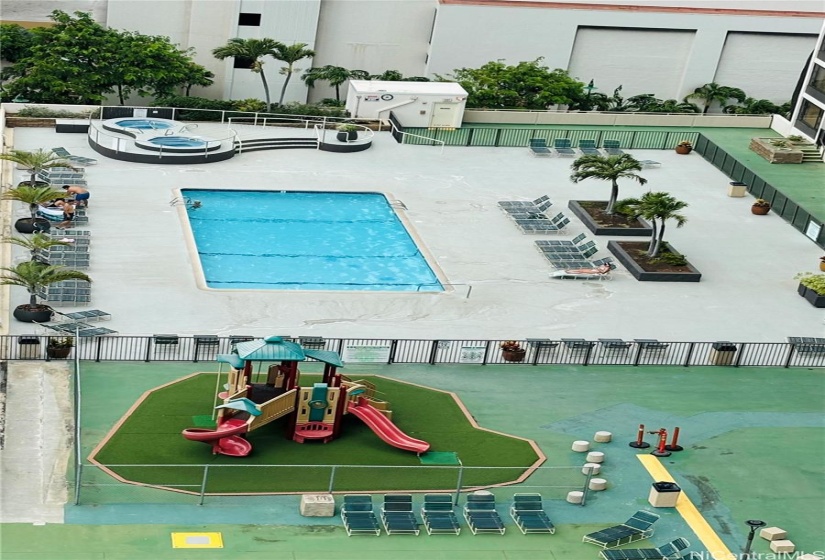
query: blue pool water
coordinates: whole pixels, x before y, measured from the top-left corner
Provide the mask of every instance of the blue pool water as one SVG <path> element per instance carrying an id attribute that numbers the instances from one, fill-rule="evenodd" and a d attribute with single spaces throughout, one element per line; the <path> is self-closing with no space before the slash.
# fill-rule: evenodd
<path id="1" fill-rule="evenodd" d="M 177 136 L 159 136 L 161 137 L 150 138 L 147 142 L 157 145 L 173 147 L 202 147 L 206 146 L 206 141 L 196 138 Z"/>
<path id="2" fill-rule="evenodd" d="M 174 127 L 174 123 L 151 119 L 127 119 L 114 122 L 119 126 L 125 128 L 148 129 L 168 129 Z"/>
<path id="3" fill-rule="evenodd" d="M 211 288 L 224 289 L 420 291 L 444 291 L 442 286 L 413 240 L 383 195 L 375 193 L 286 192 L 183 189 L 182 196 L 201 202 L 198 208 L 186 208 L 207 285 Z"/>

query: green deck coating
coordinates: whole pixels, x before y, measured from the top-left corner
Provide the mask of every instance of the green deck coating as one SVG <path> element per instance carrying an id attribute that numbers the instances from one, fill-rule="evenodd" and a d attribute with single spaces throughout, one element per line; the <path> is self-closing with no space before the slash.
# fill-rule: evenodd
<path id="1" fill-rule="evenodd" d="M 505 515 L 506 536 L 472 535 L 465 529 L 460 537 L 434 536 L 346 537 L 338 518 L 301 518 L 297 513 L 298 497 L 209 497 L 202 507 L 190 497 L 149 489 L 123 488 L 115 499 L 86 488 L 87 505 L 66 507 L 66 526 L 2 525 L 2 559 L 103 558 L 108 559 L 207 558 L 377 558 L 535 559 L 584 560 L 597 558 L 596 548 L 579 542 L 582 534 L 625 520 L 634 510 L 649 508 L 646 500 L 650 479 L 626 443 L 635 438 L 639 422 L 651 428 L 681 426 L 684 450 L 663 462 L 731 550 L 741 550 L 747 533 L 743 520 L 756 517 L 788 529 L 799 550 L 823 550 L 823 479 L 825 378 L 820 370 L 722 367 L 493 366 L 353 365 L 344 370 L 350 376 L 373 373 L 456 392 L 482 426 L 537 440 L 552 466 L 582 465 L 584 457 L 569 450 L 573 439 L 590 439 L 597 429 L 614 432 L 613 443 L 593 445 L 607 454 L 601 475 L 608 480 L 609 490 L 591 495 L 585 508 L 565 503 L 559 491 L 548 487 L 560 478 L 547 468 L 520 486 L 494 490 L 503 515 L 514 491 L 541 492 L 547 500 L 545 508 L 558 529 L 556 535 L 522 535 Z M 198 370 L 210 369 L 207 364 L 83 363 L 83 446 L 90 450 L 145 390 Z M 171 550 L 170 532 L 220 531 L 226 547 L 221 550 Z M 699 542 L 673 510 L 657 510 L 661 516 L 652 545 L 683 535 L 695 545 Z M 767 542 L 757 538 L 753 550 L 768 553 Z"/>

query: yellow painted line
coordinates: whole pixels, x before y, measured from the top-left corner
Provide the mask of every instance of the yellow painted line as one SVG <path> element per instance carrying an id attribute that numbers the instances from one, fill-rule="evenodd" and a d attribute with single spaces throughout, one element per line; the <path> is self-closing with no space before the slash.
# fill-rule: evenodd
<path id="1" fill-rule="evenodd" d="M 715 560 L 736 560 L 737 556 L 729 550 L 684 492 L 680 492 L 675 508 Z M 656 456 L 648 454 L 640 454 L 636 456 L 655 481 L 670 482 L 676 482 Z"/>
<path id="2" fill-rule="evenodd" d="M 179 532 L 171 533 L 172 545 L 173 548 L 223 548 L 222 535 L 220 532 L 185 533 Z"/>

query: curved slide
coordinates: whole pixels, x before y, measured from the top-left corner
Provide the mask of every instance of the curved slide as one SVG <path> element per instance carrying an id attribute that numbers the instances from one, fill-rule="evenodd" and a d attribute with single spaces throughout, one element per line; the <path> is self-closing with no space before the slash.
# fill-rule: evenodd
<path id="1" fill-rule="evenodd" d="M 390 445 L 397 448 L 418 453 L 423 453 L 429 450 L 430 444 L 424 441 L 413 438 L 403 432 L 394 424 L 383 415 L 379 410 L 368 404 L 362 404 L 350 403 L 347 411 L 353 414 L 365 423 L 381 440 Z"/>
<path id="2" fill-rule="evenodd" d="M 213 449 L 213 453 L 240 457 L 249 455 L 251 451 L 252 447 L 251 443 L 238 435 L 248 432 L 248 426 L 246 420 L 236 419 L 230 419 L 214 430 L 203 428 L 190 428 L 182 431 L 183 438 L 193 441 L 199 441 L 212 445 Z"/>

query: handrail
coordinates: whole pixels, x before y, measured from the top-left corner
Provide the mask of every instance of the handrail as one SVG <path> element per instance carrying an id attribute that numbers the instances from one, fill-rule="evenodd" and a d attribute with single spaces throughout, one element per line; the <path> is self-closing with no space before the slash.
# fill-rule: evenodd
<path id="1" fill-rule="evenodd" d="M 444 155 L 443 154 L 445 143 L 444 141 L 439 140 L 416 134 L 403 131 L 396 127 L 394 122 L 389 118 L 388 121 L 392 131 L 397 132 L 403 135 L 407 135 L 411 137 L 415 137 L 432 142 L 436 142 L 441 144 L 440 155 Z"/>

